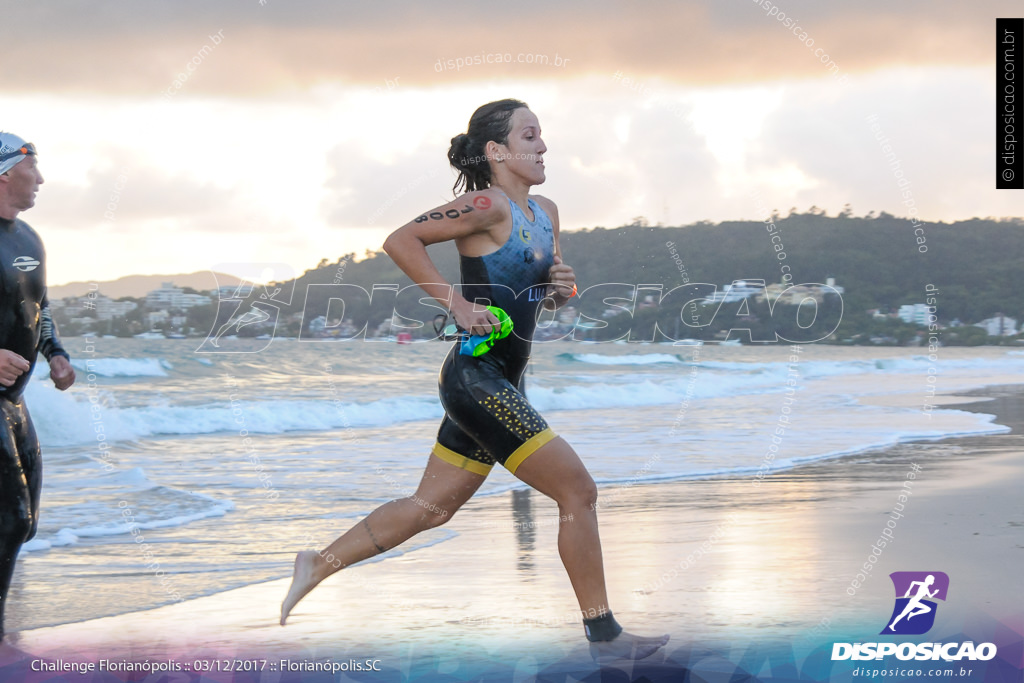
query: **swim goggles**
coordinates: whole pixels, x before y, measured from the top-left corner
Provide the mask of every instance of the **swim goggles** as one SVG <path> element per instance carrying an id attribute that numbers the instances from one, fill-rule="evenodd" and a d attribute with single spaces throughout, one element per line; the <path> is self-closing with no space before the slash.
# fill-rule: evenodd
<path id="1" fill-rule="evenodd" d="M 21 156 L 36 155 L 37 153 L 36 149 L 33 143 L 26 143 L 19 148 L 15 149 L 4 154 L 0 154 L 0 163 L 1 163 L 17 156 Z"/>
<path id="2" fill-rule="evenodd" d="M 444 324 L 448 321 L 448 316 L 444 314 L 438 315 L 434 321 L 435 332 L 446 341 L 461 341 L 460 354 L 478 357 L 486 353 L 494 346 L 495 342 L 508 336 L 512 333 L 513 325 L 512 320 L 504 310 L 494 305 L 485 307 L 498 319 L 499 328 L 488 335 L 471 335 L 460 329 L 453 323 Z"/>

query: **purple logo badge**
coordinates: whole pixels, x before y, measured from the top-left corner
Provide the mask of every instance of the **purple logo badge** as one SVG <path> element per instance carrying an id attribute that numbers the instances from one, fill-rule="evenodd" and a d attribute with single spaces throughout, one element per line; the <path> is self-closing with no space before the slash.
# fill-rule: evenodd
<path id="1" fill-rule="evenodd" d="M 937 608 L 935 599 L 945 601 L 949 584 L 949 578 L 945 573 L 936 571 L 896 572 L 889 575 L 894 585 L 896 597 L 893 613 L 881 634 L 920 635 L 930 630 L 934 624 Z"/>

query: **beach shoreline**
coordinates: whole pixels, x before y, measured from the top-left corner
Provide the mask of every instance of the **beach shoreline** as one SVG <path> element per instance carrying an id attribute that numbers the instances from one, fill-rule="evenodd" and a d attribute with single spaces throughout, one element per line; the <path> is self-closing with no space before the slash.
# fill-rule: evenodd
<path id="1" fill-rule="evenodd" d="M 602 493 L 601 524 L 613 610 L 627 627 L 641 633 L 669 632 L 674 636 L 665 656 L 684 646 L 724 647 L 731 642 L 765 638 L 811 649 L 819 640 L 861 639 L 878 630 L 891 609 L 894 591 L 885 574 L 902 570 L 941 570 L 951 576 L 951 599 L 938 616 L 935 631 L 955 633 L 979 618 L 1022 632 L 1024 579 L 1005 568 L 1020 565 L 1019 527 L 1024 525 L 1024 508 L 1017 502 L 1024 478 L 1024 385 L 1001 385 L 970 391 L 943 407 L 997 414 L 996 423 L 1011 426 L 1012 433 L 903 443 L 887 449 L 816 462 L 769 474 L 762 482 L 749 475 L 607 487 Z M 104 656 L 176 659 L 211 655 L 320 658 L 372 652 L 394 663 L 428 655 L 471 666 L 498 662 L 515 667 L 526 644 L 535 663 L 585 656 L 578 611 L 555 549 L 557 509 L 539 494 L 514 491 L 471 502 L 456 518 L 458 537 L 416 552 L 348 569 L 329 579 L 295 609 L 287 627 L 276 626 L 277 609 L 289 579 L 268 581 L 156 609 L 10 634 L 10 644 L 40 657 L 89 660 Z M 910 489 L 893 538 L 866 579 L 850 591 L 899 498 Z"/>

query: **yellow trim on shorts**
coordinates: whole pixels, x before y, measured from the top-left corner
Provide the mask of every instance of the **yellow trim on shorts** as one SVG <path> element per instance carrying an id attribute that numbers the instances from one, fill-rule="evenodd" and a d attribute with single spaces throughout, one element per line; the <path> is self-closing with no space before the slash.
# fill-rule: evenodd
<path id="1" fill-rule="evenodd" d="M 487 464 L 471 459 L 443 446 L 439 443 L 435 443 L 432 453 L 444 461 L 455 466 L 473 473 L 484 476 L 488 475 L 494 464 Z"/>
<path id="2" fill-rule="evenodd" d="M 558 436 L 550 427 L 530 438 L 518 448 L 509 456 L 504 464 L 509 471 L 514 474 L 516 470 L 522 463 L 525 459 L 547 443 Z"/>

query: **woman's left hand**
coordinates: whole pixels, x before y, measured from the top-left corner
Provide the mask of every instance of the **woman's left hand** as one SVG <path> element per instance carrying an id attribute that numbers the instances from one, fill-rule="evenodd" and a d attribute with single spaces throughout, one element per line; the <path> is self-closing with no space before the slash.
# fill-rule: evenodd
<path id="1" fill-rule="evenodd" d="M 572 297 L 576 283 L 576 279 L 574 271 L 572 267 L 563 263 L 559 255 L 554 255 L 554 264 L 549 270 L 549 285 L 547 291 L 547 296 L 553 298 L 558 305 L 562 305 Z"/>

